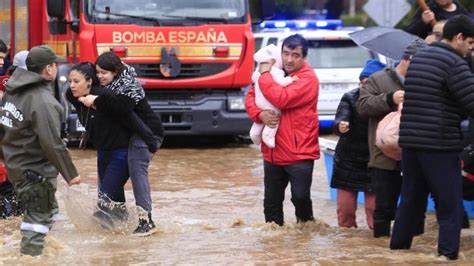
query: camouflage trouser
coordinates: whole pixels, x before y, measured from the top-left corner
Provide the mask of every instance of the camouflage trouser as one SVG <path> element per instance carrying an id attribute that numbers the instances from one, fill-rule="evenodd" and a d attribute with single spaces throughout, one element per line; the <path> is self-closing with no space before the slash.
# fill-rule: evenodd
<path id="1" fill-rule="evenodd" d="M 18 180 L 14 185 L 18 194 L 18 197 L 24 205 L 24 209 L 25 209 L 23 222 L 21 224 L 21 232 L 22 236 L 21 245 L 21 253 L 34 256 L 42 254 L 44 246 L 44 238 L 51 228 L 53 222 L 52 218 L 53 214 L 57 213 L 58 206 L 55 198 L 55 194 L 57 185 L 57 178 L 49 177 L 40 182 L 36 182 L 26 179 Z"/>

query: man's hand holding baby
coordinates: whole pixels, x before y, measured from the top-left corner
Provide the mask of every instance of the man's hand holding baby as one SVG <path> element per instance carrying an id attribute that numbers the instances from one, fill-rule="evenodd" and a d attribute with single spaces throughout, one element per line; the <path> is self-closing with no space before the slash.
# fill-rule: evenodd
<path id="1" fill-rule="evenodd" d="M 270 72 L 273 65 L 274 65 L 275 61 L 276 60 L 272 60 L 268 62 L 261 62 L 259 65 L 259 70 L 260 74 L 263 74 L 265 72 Z"/>

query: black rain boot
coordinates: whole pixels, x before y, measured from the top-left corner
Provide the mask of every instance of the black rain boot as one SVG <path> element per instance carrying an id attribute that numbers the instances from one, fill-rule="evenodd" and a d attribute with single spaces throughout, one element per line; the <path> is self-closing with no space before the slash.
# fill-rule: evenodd
<path id="1" fill-rule="evenodd" d="M 391 223 L 390 221 L 374 221 L 374 227 L 373 234 L 375 238 L 384 237 L 384 236 L 389 237 L 390 237 Z"/>
<path id="2" fill-rule="evenodd" d="M 424 230 L 425 220 L 423 219 L 418 225 L 418 226 L 415 230 L 413 234 L 413 236 L 419 236 L 424 234 Z"/>
<path id="3" fill-rule="evenodd" d="M 393 237 L 390 243 L 390 249 L 394 250 L 409 249 L 411 248 L 413 238 L 411 238 L 406 242 L 399 245 L 395 245 L 393 242 Z"/>
<path id="4" fill-rule="evenodd" d="M 462 221 L 462 229 L 466 229 L 470 228 L 470 221 L 467 213 L 464 209 Z"/>
<path id="5" fill-rule="evenodd" d="M 315 222 L 313 221 L 315 221 L 314 217 L 311 216 L 310 218 L 306 219 L 304 219 L 296 217 L 297 223 L 305 223 L 311 221 Z"/>

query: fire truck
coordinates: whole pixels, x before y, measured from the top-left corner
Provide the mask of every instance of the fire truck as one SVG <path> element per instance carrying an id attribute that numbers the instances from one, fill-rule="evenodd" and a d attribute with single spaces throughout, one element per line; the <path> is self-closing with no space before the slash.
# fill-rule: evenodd
<path id="1" fill-rule="evenodd" d="M 94 62 L 97 56 L 106 51 L 112 51 L 122 58 L 123 62 L 135 68 L 139 79 L 145 90 L 148 101 L 154 110 L 161 118 L 167 135 L 246 135 L 251 125 L 244 108 L 245 88 L 250 84 L 253 67 L 254 39 L 251 29 L 248 0 L 56 0 L 2 0 L 0 4 L 0 38 L 11 46 L 11 56 L 19 51 L 43 44 L 49 45 L 57 54 L 67 57 L 69 64 L 60 65 L 56 87 L 57 98 L 65 108 L 64 127 L 68 139 L 78 136 L 84 129 L 78 120 L 74 108 L 65 101 L 64 92 L 68 88 L 67 75 L 72 64 L 84 61 Z M 274 1 L 258 1 L 260 17 L 269 17 L 274 10 Z"/>

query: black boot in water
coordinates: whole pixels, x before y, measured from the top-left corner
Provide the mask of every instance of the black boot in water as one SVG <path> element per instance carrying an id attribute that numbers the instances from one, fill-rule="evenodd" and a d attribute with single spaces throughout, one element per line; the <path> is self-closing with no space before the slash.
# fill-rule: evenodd
<path id="1" fill-rule="evenodd" d="M 462 229 L 466 229 L 470 228 L 470 222 L 469 217 L 466 211 L 464 210 L 463 214 L 462 223 Z"/>
<path id="2" fill-rule="evenodd" d="M 373 233 L 375 238 L 384 237 L 384 236 L 389 237 L 390 237 L 390 232 L 391 228 L 390 227 L 391 223 L 389 220 L 388 222 L 384 221 L 374 221 L 374 228 Z"/>

